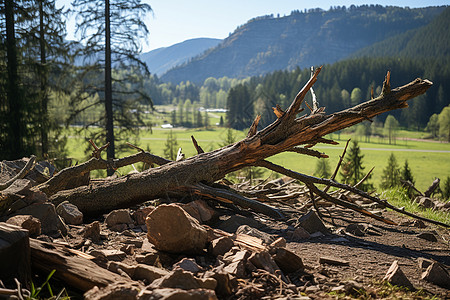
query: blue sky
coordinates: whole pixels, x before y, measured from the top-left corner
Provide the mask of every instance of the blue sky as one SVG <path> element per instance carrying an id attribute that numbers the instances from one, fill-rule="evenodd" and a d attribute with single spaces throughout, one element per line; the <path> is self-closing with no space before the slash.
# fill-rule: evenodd
<path id="1" fill-rule="evenodd" d="M 368 1 L 331 1 L 323 0 L 317 1 L 273 0 L 225 0 L 220 1 L 212 0 L 142 0 L 152 7 L 153 12 L 147 16 L 146 23 L 150 32 L 149 39 L 142 44 L 144 52 L 157 48 L 170 46 L 188 39 L 202 37 L 219 38 L 224 39 L 239 26 L 245 23 L 250 19 L 259 16 L 272 14 L 289 15 L 292 10 L 301 10 L 319 7 L 327 10 L 332 6 L 348 6 L 352 5 L 373 4 L 416 7 L 450 5 L 450 0 L 445 1 L 441 0 L 405 0 L 372 2 Z M 69 20 L 67 24 L 68 38 L 74 39 L 74 20 Z M 57 6 L 69 7 L 71 0 L 56 0 Z"/>

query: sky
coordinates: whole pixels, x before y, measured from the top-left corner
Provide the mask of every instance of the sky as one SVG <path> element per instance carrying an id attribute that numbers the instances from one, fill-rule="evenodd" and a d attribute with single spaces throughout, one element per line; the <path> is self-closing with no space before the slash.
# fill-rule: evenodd
<path id="1" fill-rule="evenodd" d="M 260 16 L 273 14 L 277 16 L 289 15 L 294 10 L 303 10 L 317 7 L 327 10 L 332 6 L 344 6 L 370 4 L 390 5 L 403 7 L 407 6 L 411 8 L 430 6 L 450 5 L 450 0 L 403 0 L 370 2 L 370 0 L 362 1 L 334 1 L 322 0 L 318 1 L 290 0 L 225 0 L 220 1 L 214 0 L 141 0 L 152 7 L 152 13 L 148 14 L 145 22 L 150 32 L 147 40 L 142 42 L 143 52 L 172 45 L 189 39 L 203 37 L 224 39 L 239 26 L 245 24 L 248 20 Z M 73 19 L 67 21 L 68 39 L 74 39 L 75 25 Z M 72 0 L 56 0 L 57 7 L 63 6 L 68 9 Z"/>

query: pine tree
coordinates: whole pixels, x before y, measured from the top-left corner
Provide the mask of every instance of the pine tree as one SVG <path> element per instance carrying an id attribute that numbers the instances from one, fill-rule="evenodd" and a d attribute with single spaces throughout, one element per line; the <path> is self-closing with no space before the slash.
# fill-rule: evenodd
<path id="1" fill-rule="evenodd" d="M 403 167 L 401 171 L 401 180 L 406 181 L 408 181 L 414 184 L 415 182 L 415 181 L 410 168 L 406 159 Z"/>
<path id="2" fill-rule="evenodd" d="M 164 157 L 170 160 L 176 160 L 177 152 L 179 147 L 176 136 L 173 132 L 174 131 L 170 130 L 167 136 L 167 137 L 164 150 Z"/>
<path id="3" fill-rule="evenodd" d="M 106 141 L 110 144 L 107 150 L 107 159 L 115 158 L 115 128 L 123 131 L 128 137 L 131 131 L 136 133 L 143 124 L 140 115 L 142 104 L 151 103 L 151 99 L 144 92 L 142 86 L 142 76 L 149 73 L 145 64 L 140 60 L 138 56 L 141 49 L 139 40 L 147 36 L 148 30 L 145 24 L 142 20 L 151 9 L 149 5 L 141 3 L 141 0 L 74 0 L 73 6 L 78 18 L 77 32 L 81 34 L 81 43 L 86 46 L 81 49 L 85 62 L 84 71 L 79 73 L 85 76 L 78 81 L 87 85 L 81 87 L 80 90 L 94 96 L 98 93 L 100 100 L 97 104 L 103 104 L 105 113 L 103 119 L 96 122 L 105 126 L 105 130 L 97 139 L 106 136 Z M 114 170 L 108 170 L 108 175 L 112 174 Z M 120 72 L 114 69 L 120 66 Z"/>
<path id="4" fill-rule="evenodd" d="M 400 185 L 401 171 L 398 165 L 395 155 L 392 152 L 390 156 L 389 155 L 388 163 L 386 167 L 383 171 L 383 174 L 381 179 L 381 183 L 380 187 L 383 189 L 387 189 L 399 186 Z"/>
<path id="5" fill-rule="evenodd" d="M 364 156 L 361 153 L 361 151 L 357 141 L 352 141 L 352 143 L 347 156 L 345 158 L 343 163 L 341 167 L 340 175 L 343 181 L 348 184 L 355 185 L 362 179 L 367 175 L 362 171 L 366 168 L 363 167 L 362 160 Z M 364 183 L 359 186 L 362 190 L 367 191 L 373 188 L 373 185 L 367 182 L 367 180 L 371 178 L 371 174 Z"/>
<path id="6" fill-rule="evenodd" d="M 328 161 L 328 160 L 322 158 L 317 161 L 316 166 L 314 173 L 314 176 L 324 178 L 328 178 L 331 176 L 330 167 Z"/>
<path id="7" fill-rule="evenodd" d="M 442 189 L 441 187 L 442 195 L 443 200 L 449 200 L 450 198 L 450 176 L 447 176 L 446 180 L 445 180 Z"/>

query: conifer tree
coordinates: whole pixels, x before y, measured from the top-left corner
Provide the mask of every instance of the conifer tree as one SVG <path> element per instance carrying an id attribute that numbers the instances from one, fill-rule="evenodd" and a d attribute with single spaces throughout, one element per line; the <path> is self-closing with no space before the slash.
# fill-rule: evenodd
<path id="1" fill-rule="evenodd" d="M 330 167 L 328 161 L 328 160 L 322 158 L 317 161 L 316 166 L 314 173 L 314 177 L 315 176 L 323 178 L 328 178 L 331 176 Z"/>
<path id="2" fill-rule="evenodd" d="M 164 150 L 164 157 L 170 160 L 176 160 L 177 152 L 179 147 L 176 136 L 173 132 L 171 129 L 167 135 L 167 137 Z"/>
<path id="3" fill-rule="evenodd" d="M 343 163 L 341 167 L 340 175 L 343 181 L 348 184 L 355 185 L 362 179 L 367 175 L 363 172 L 365 168 L 362 161 L 364 157 L 361 153 L 360 148 L 357 141 L 352 141 L 352 143 L 347 156 L 345 158 Z M 367 182 L 367 181 L 360 185 L 361 190 L 367 191 L 373 188 L 373 185 Z M 370 179 L 371 175 L 370 176 L 366 179 Z"/>
<path id="4" fill-rule="evenodd" d="M 408 181 L 414 184 L 415 182 L 415 181 L 410 168 L 406 159 L 403 167 L 401 171 L 401 180 L 406 181 Z"/>
<path id="5" fill-rule="evenodd" d="M 399 186 L 400 185 L 401 171 L 398 165 L 395 155 L 392 152 L 390 156 L 389 155 L 388 163 L 382 174 L 381 183 L 380 187 L 383 189 L 387 189 Z"/>

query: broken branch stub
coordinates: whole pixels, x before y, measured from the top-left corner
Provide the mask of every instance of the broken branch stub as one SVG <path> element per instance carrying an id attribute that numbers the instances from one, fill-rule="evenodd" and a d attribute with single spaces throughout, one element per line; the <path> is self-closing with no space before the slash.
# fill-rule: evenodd
<path id="1" fill-rule="evenodd" d="M 211 183 L 222 178 L 227 174 L 245 167 L 254 165 L 267 158 L 279 153 L 292 150 L 296 146 L 312 144 L 325 141 L 322 137 L 330 133 L 346 128 L 387 111 L 407 107 L 406 101 L 426 92 L 432 84 L 429 80 L 418 79 L 404 86 L 390 90 L 386 88 L 380 96 L 351 108 L 329 115 L 318 113 L 297 117 L 302 101 L 309 90 L 316 81 L 321 68 L 318 68 L 310 79 L 297 95 L 288 109 L 275 121 L 260 131 L 252 130 L 252 134 L 237 143 L 209 152 L 199 154 L 181 161 L 165 163 L 156 168 L 150 169 L 137 174 L 132 174 L 93 186 L 85 186 L 70 190 L 63 190 L 51 196 L 50 200 L 57 204 L 67 200 L 73 203 L 85 214 L 96 214 L 122 207 L 128 207 L 160 196 L 164 196 L 167 191 L 175 190 L 184 186 L 193 186 L 200 182 Z"/>

